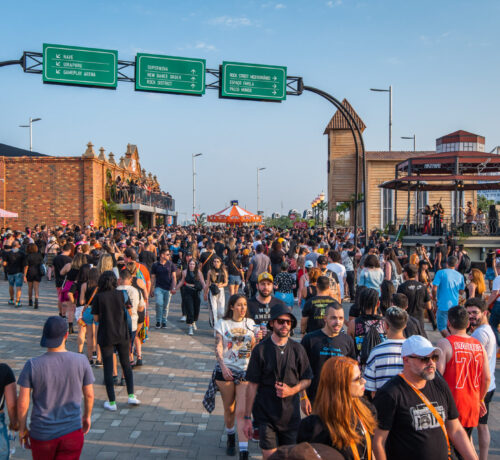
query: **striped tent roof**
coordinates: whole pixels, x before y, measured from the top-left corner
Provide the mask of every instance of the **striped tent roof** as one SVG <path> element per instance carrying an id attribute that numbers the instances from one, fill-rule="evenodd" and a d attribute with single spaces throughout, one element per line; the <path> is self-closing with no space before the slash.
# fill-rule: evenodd
<path id="1" fill-rule="evenodd" d="M 213 222 L 231 224 L 253 223 L 262 221 L 262 217 L 254 214 L 244 209 L 239 206 L 237 201 L 232 201 L 230 206 L 212 215 L 209 215 L 207 219 L 209 222 Z"/>

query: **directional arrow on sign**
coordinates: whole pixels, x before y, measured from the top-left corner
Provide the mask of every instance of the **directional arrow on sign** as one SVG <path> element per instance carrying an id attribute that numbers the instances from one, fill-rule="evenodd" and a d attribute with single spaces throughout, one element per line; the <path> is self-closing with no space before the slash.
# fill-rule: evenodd
<path id="1" fill-rule="evenodd" d="M 194 88 L 196 86 L 193 82 L 190 86 L 192 87 L 190 88 Z"/>
<path id="2" fill-rule="evenodd" d="M 60 54 L 56 54 L 56 59 L 60 59 L 61 57 L 61 55 Z"/>
<path id="3" fill-rule="evenodd" d="M 196 78 L 197 77 L 193 76 L 191 78 L 192 81 L 196 80 Z"/>
<path id="4" fill-rule="evenodd" d="M 273 88 L 276 88 L 278 86 L 275 84 L 273 84 Z"/>
<path id="5" fill-rule="evenodd" d="M 55 70 L 56 74 L 60 74 L 60 70 L 58 69 Z"/>
<path id="6" fill-rule="evenodd" d="M 273 80 L 275 80 L 276 82 L 277 78 L 276 75 L 275 77 L 274 75 Z"/>
<path id="7" fill-rule="evenodd" d="M 58 61 L 56 61 L 55 65 L 59 67 L 60 66 L 60 62 Z"/>
<path id="8" fill-rule="evenodd" d="M 277 93 L 274 89 L 273 94 L 273 95 L 277 95 L 275 94 Z"/>
<path id="9" fill-rule="evenodd" d="M 195 69 L 192 69 L 191 72 L 193 74 L 197 73 L 196 72 Z"/>

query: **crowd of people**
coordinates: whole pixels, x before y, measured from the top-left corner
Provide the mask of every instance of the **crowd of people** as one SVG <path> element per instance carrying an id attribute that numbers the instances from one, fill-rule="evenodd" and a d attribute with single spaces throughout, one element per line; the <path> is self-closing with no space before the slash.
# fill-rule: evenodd
<path id="1" fill-rule="evenodd" d="M 41 344 L 48 352 L 27 362 L 17 380 L 8 365 L 0 364 L 0 388 L 10 420 L 8 424 L 0 406 L 0 452 L 8 452 L 7 428 L 20 431 L 22 445 L 31 446 L 33 459 L 78 458 L 91 423 L 94 376 L 91 367 L 103 367 L 107 398 L 103 407 L 111 412 L 118 409 L 114 385 L 126 385 L 129 405 L 141 404 L 134 393 L 133 369 L 143 366 L 142 348 L 152 329 L 166 329 L 172 297 L 180 293 L 181 317 L 187 336 L 197 335 L 201 304 L 208 308 L 208 324 L 214 334 L 214 369 L 202 404 L 209 413 L 215 409 L 217 391 L 223 403 L 227 455 L 248 459 L 248 441 L 258 441 L 264 459 L 309 458 L 369 459 L 487 459 L 490 440 L 488 425 L 489 406 L 495 390 L 495 367 L 500 336 L 500 254 L 490 251 L 486 259 L 486 273 L 473 267 L 466 249 L 450 238 L 438 240 L 432 249 L 419 244 L 409 250 L 374 232 L 368 237 L 368 245 L 358 244 L 352 229 L 305 229 L 190 227 L 160 227 L 147 230 L 69 226 L 56 228 L 36 226 L 23 232 L 2 229 L 2 260 L 13 309 L 39 308 L 39 287 L 42 276 L 54 284 L 54 314 L 44 324 Z M 66 344 L 69 334 L 77 334 L 77 353 L 67 352 Z M 438 330 L 443 338 L 434 347 L 426 336 L 430 329 Z M 478 458 L 471 436 L 477 426 L 480 453 Z M 28 283 L 28 304 L 23 303 L 23 284 Z M 33 407 L 29 427 L 26 419 L 31 399 Z M 349 301 L 348 318 L 343 311 Z"/>
<path id="2" fill-rule="evenodd" d="M 170 193 L 162 191 L 157 183 L 147 179 L 139 180 L 125 180 L 118 176 L 115 181 L 110 181 L 107 185 L 107 193 L 110 199 L 119 204 L 138 203 L 154 206 L 161 207 L 168 210 L 174 210 L 175 208 L 172 197 Z"/>

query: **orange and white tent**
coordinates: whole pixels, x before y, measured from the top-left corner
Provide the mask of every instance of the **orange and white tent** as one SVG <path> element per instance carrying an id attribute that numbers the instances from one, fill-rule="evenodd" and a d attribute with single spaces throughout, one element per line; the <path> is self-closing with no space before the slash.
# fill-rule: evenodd
<path id="1" fill-rule="evenodd" d="M 236 225 L 247 223 L 258 223 L 262 222 L 262 216 L 256 215 L 242 208 L 238 204 L 237 200 L 232 201 L 230 206 L 214 214 L 207 217 L 208 222 L 222 223 Z"/>

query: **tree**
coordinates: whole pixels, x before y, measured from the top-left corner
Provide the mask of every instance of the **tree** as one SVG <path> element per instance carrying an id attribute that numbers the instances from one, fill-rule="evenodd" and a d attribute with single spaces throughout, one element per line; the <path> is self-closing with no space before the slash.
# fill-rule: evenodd
<path id="1" fill-rule="evenodd" d="M 489 206 L 495 204 L 495 200 L 486 199 L 488 198 L 483 195 L 479 195 L 478 193 L 477 200 L 477 208 L 481 208 L 484 212 L 488 212 Z"/>
<path id="2" fill-rule="evenodd" d="M 317 207 L 318 211 L 318 215 L 320 223 L 323 224 L 324 222 L 324 212 L 327 211 L 328 211 L 328 202 L 326 201 L 319 201 L 319 202 L 316 207 Z"/>
<path id="3" fill-rule="evenodd" d="M 202 214 L 195 214 L 194 217 L 194 222 L 196 226 L 200 226 L 201 227 L 205 226 L 207 222 L 206 215 L 205 213 L 200 213 Z"/>

